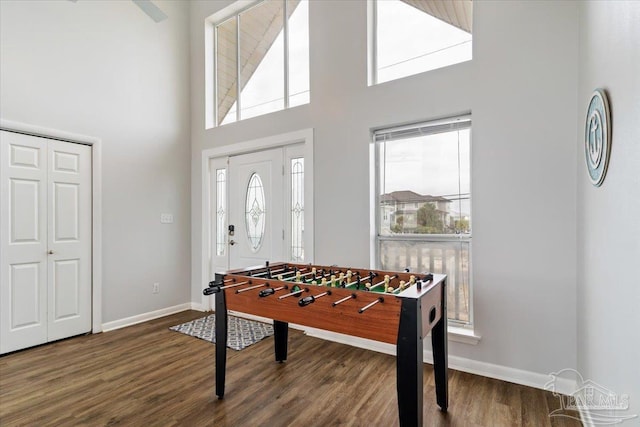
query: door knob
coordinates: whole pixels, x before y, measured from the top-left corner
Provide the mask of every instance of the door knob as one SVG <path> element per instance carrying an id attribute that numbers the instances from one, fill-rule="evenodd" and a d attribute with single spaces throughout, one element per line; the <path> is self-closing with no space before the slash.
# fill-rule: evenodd
<path id="1" fill-rule="evenodd" d="M 236 243 L 232 238 L 229 242 L 230 245 L 235 245 Z"/>
<path id="2" fill-rule="evenodd" d="M 48 253 L 50 255 L 54 254 L 54 251 L 53 250 L 49 250 Z"/>

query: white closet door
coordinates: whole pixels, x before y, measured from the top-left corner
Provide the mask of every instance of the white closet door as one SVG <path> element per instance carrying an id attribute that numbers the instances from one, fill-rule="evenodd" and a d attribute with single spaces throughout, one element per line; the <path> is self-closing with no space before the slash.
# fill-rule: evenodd
<path id="1" fill-rule="evenodd" d="M 87 146 L 57 141 L 0 130 L 0 206 L 0 354 L 91 331 L 91 148 Z"/>
<path id="2" fill-rule="evenodd" d="M 48 341 L 55 340 L 91 331 L 91 147 L 58 141 L 50 141 L 48 151 L 49 164 L 48 173 L 48 315 L 49 324 Z"/>
<path id="3" fill-rule="evenodd" d="M 0 242 L 0 352 L 3 353 L 47 342 L 47 183 L 47 145 L 39 138 L 4 131 L 0 131 L 0 177 L 1 183 Z"/>

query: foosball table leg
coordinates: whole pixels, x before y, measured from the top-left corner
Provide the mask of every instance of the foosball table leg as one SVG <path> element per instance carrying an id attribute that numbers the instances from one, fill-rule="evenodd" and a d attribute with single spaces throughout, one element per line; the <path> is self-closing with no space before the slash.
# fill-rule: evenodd
<path id="1" fill-rule="evenodd" d="M 215 365 L 216 379 L 216 394 L 219 399 L 222 399 L 224 395 L 225 383 L 226 359 L 227 333 L 227 313 L 225 295 L 224 291 L 215 294 L 215 317 L 216 361 Z M 220 278 L 220 282 L 222 283 L 222 278 Z M 216 277 L 216 281 L 218 281 L 218 277 Z"/>
<path id="2" fill-rule="evenodd" d="M 401 427 L 409 427 L 422 426 L 423 414 L 423 362 L 422 317 L 419 299 L 402 299 L 397 346 L 397 393 L 399 417 L 399 423 Z"/>
<path id="3" fill-rule="evenodd" d="M 275 320 L 273 322 L 274 332 L 275 354 L 275 360 L 278 362 L 282 362 L 286 361 L 287 357 L 288 335 L 288 323 Z"/>
<path id="4" fill-rule="evenodd" d="M 435 383 L 437 404 L 443 412 L 447 412 L 448 402 L 448 381 L 447 324 L 446 281 L 443 281 L 442 288 L 441 311 L 442 315 L 439 321 L 433 327 L 431 332 L 434 368 L 434 377 Z"/>

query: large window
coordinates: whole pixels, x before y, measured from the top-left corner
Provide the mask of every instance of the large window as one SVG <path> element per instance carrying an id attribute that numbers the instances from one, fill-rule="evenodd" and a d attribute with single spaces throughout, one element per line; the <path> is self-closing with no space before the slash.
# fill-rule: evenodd
<path id="1" fill-rule="evenodd" d="M 371 30 L 372 46 L 371 83 L 376 84 L 470 60 L 472 59 L 472 0 L 431 1 L 427 0 L 375 0 L 373 4 L 373 26 Z"/>
<path id="2" fill-rule="evenodd" d="M 375 132 L 377 176 L 376 182 L 377 196 L 377 216 L 376 251 L 379 267 L 386 270 L 400 270 L 407 268 L 415 272 L 445 273 L 448 277 L 448 319 L 464 324 L 471 324 L 470 295 L 471 194 L 470 185 L 470 142 L 471 119 L 466 116 L 452 119 L 381 130 Z"/>
<path id="3" fill-rule="evenodd" d="M 309 45 L 308 22 L 308 0 L 264 0 L 215 25 L 214 37 L 215 61 L 215 125 L 222 125 L 309 102 Z"/>

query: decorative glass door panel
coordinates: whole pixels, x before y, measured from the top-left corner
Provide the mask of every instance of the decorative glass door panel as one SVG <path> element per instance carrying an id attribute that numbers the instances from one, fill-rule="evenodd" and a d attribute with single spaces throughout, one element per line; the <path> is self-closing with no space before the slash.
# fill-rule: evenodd
<path id="1" fill-rule="evenodd" d="M 249 241 L 249 246 L 252 252 L 257 252 L 261 247 L 265 232 L 266 213 L 265 206 L 265 198 L 263 185 L 259 173 L 254 173 L 250 178 L 246 193 L 245 214 L 246 233 Z"/>

